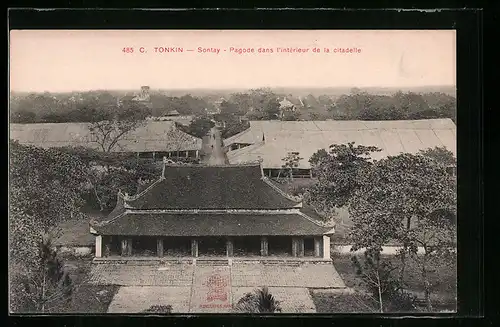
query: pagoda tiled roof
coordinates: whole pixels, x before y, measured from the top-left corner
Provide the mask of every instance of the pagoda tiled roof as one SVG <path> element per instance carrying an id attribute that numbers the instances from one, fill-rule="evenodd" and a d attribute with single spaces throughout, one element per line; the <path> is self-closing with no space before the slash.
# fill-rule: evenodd
<path id="1" fill-rule="evenodd" d="M 327 234 L 332 231 L 332 227 L 324 227 L 301 214 L 297 212 L 282 213 L 278 212 L 273 214 L 245 212 L 240 213 L 159 213 L 129 212 L 101 226 L 95 226 L 94 229 L 101 235 L 146 236 L 235 236 L 315 236 Z"/>
<path id="2" fill-rule="evenodd" d="M 163 176 L 139 194 L 125 198 L 126 207 L 132 209 L 271 209 L 282 209 L 293 208 L 301 205 L 300 200 L 288 197 L 270 184 L 262 174 L 259 163 L 255 164 L 214 166 L 194 165 L 179 165 L 165 166 Z"/>

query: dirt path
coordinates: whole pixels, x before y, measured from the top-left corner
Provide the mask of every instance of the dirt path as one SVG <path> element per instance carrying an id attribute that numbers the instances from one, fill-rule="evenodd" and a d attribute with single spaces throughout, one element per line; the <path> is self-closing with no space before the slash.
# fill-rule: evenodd
<path id="1" fill-rule="evenodd" d="M 203 138 L 204 145 L 202 145 L 206 152 L 204 163 L 211 165 L 220 165 L 229 164 L 225 151 L 224 152 L 223 142 L 220 131 L 217 127 L 213 127 L 208 134 L 208 137 Z"/>

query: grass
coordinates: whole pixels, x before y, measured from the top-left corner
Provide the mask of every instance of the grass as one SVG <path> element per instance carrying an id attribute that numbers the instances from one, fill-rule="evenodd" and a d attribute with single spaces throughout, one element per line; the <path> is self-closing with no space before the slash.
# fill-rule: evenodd
<path id="1" fill-rule="evenodd" d="M 59 307 L 58 313 L 106 313 L 109 305 L 120 286 L 114 285 L 95 285 L 87 283 L 90 270 L 91 262 L 88 258 L 79 260 L 65 261 L 69 268 L 74 287 L 72 297 L 70 303 L 63 303 L 57 307 Z"/>
<path id="2" fill-rule="evenodd" d="M 432 286 L 431 298 L 437 309 L 454 309 L 456 302 L 456 297 L 457 293 L 456 286 L 457 282 L 456 263 L 449 266 L 437 263 L 438 264 L 431 264 L 429 268 L 429 280 Z M 352 255 L 346 255 L 334 254 L 332 257 L 335 268 L 342 278 L 346 286 L 358 290 L 364 290 L 361 279 L 355 273 L 351 260 Z M 406 266 L 406 273 L 407 291 L 411 292 L 419 298 L 424 298 L 424 287 L 421 278 L 421 272 L 419 267 L 411 260 Z M 395 265 L 400 265 L 399 259 L 394 256 L 385 256 L 385 258 Z"/>
<path id="3" fill-rule="evenodd" d="M 376 303 L 371 299 L 369 297 L 357 294 L 336 294 L 327 292 L 315 291 L 311 291 L 311 296 L 315 305 L 317 313 L 377 313 L 377 308 Z"/>

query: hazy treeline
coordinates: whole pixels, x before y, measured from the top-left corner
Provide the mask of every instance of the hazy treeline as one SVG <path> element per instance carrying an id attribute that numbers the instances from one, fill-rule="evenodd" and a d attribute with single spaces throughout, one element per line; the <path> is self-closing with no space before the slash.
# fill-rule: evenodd
<path id="1" fill-rule="evenodd" d="M 447 118 L 455 119 L 456 111 L 456 97 L 440 92 L 421 93 L 405 92 L 400 91 L 390 95 L 371 94 L 358 89 L 352 89 L 349 93 L 340 96 L 322 95 L 295 96 L 291 94 L 277 94 L 270 89 L 262 88 L 227 95 L 223 98 L 218 94 L 199 96 L 185 95 L 177 97 L 152 91 L 148 105 L 148 113 L 153 116 L 161 116 L 169 111 L 176 110 L 182 115 L 192 115 L 201 116 L 220 107 L 221 114 L 218 118 L 225 121 L 232 120 L 230 116 L 245 117 L 252 120 L 272 119 L 295 120 L 322 120 L 326 119 L 347 120 L 381 120 Z M 76 93 L 49 93 L 13 94 L 10 98 L 10 119 L 12 123 L 32 123 L 85 122 L 92 121 L 98 112 L 112 112 L 121 108 L 130 106 L 130 104 L 119 106 L 119 100 L 127 94 L 108 91 L 91 91 Z M 285 98 L 295 106 L 295 112 L 280 116 L 280 102 Z"/>

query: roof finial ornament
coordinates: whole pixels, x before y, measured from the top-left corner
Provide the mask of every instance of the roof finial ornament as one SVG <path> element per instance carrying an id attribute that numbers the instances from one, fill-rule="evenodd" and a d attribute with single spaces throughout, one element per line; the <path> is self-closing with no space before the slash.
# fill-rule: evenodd
<path id="1" fill-rule="evenodd" d="M 262 157 L 258 156 L 258 160 L 261 172 L 262 179 L 263 178 L 265 177 L 263 169 L 263 161 Z"/>
<path id="2" fill-rule="evenodd" d="M 162 173 L 161 178 L 164 178 L 165 176 L 165 170 L 167 162 L 167 158 L 165 155 L 163 158 L 163 162 Z"/>

